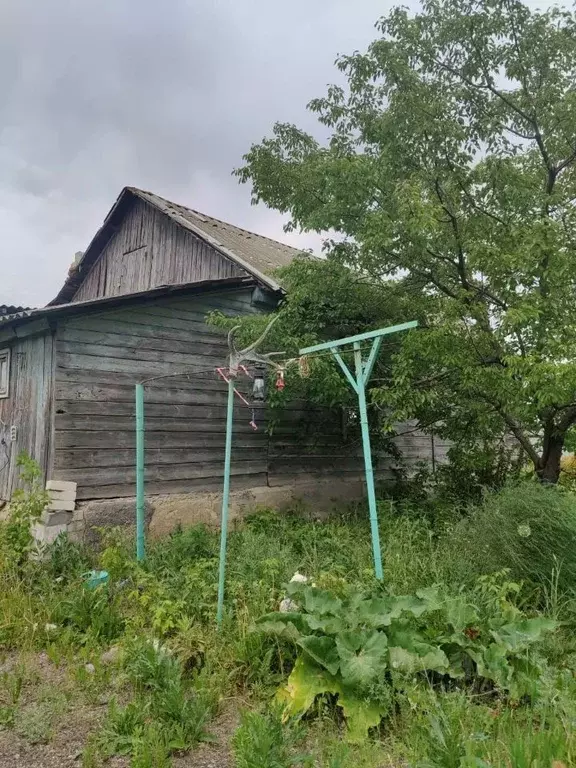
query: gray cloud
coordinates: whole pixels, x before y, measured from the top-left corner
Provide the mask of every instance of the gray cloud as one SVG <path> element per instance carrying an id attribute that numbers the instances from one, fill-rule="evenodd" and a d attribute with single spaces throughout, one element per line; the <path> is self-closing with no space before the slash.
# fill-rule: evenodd
<path id="1" fill-rule="evenodd" d="M 144 0 L 87 0 L 3 0 L 0 10 L 0 302 L 40 305 L 51 299 L 61 285 L 74 252 L 85 247 L 124 184 L 140 186 L 256 231 L 282 238 L 282 219 L 276 213 L 250 206 L 249 191 L 229 175 L 251 143 L 266 134 L 275 120 L 291 120 L 311 127 L 315 121 L 304 112 L 308 99 L 323 93 L 326 83 L 338 78 L 332 63 L 337 53 L 364 47 L 373 36 L 373 22 L 392 5 L 375 0 L 296 0 L 285 4 L 270 0 L 174 0 L 166 4 Z"/>

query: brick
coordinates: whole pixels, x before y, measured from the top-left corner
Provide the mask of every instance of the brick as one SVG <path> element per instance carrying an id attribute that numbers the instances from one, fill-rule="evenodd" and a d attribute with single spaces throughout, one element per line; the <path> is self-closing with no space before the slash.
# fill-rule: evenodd
<path id="1" fill-rule="evenodd" d="M 49 490 L 48 493 L 51 499 L 55 500 L 74 501 L 76 500 L 76 490 L 65 490 L 61 491 L 55 490 Z"/>
<path id="2" fill-rule="evenodd" d="M 41 518 L 41 522 L 50 527 L 56 525 L 67 524 L 72 521 L 72 512 L 63 510 L 59 511 L 52 511 L 45 509 Z"/>
<path id="3" fill-rule="evenodd" d="M 75 501 L 57 500 L 51 500 L 47 506 L 47 509 L 51 511 L 66 511 L 73 512 L 75 508 Z"/>
<path id="4" fill-rule="evenodd" d="M 47 526 L 41 523 L 35 523 L 32 532 L 34 537 L 39 543 L 50 544 L 54 542 L 60 534 L 67 531 L 67 525 L 63 524 L 61 525 Z"/>
<path id="5" fill-rule="evenodd" d="M 46 490 L 63 491 L 72 491 L 76 492 L 77 487 L 77 483 L 70 481 L 52 480 L 48 480 L 46 484 Z"/>
<path id="6" fill-rule="evenodd" d="M 84 511 L 83 507 L 79 507 L 77 506 L 73 513 L 73 520 L 76 522 L 84 522 Z"/>

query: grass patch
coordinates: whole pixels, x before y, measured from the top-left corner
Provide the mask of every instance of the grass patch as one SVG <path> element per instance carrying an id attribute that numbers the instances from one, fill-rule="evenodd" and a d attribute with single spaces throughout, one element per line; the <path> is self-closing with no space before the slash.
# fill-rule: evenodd
<path id="1" fill-rule="evenodd" d="M 570 567 L 552 585 L 547 570 L 555 555 L 565 564 L 569 555 L 564 541 L 572 527 L 573 495 L 528 486 L 491 497 L 463 518 L 461 508 L 435 521 L 429 503 L 421 516 L 414 504 L 382 501 L 380 507 L 386 589 L 373 579 L 369 523 L 364 513 L 321 523 L 267 512 L 254 515 L 230 535 L 224 625 L 220 632 L 215 625 L 219 534 L 199 525 L 150 543 L 145 564 L 134 561 L 134 542 L 121 532 L 107 531 L 102 553 L 87 552 L 63 538 L 55 543 L 43 562 L 16 560 L 0 570 L 0 654 L 24 658 L 40 654 L 66 677 L 63 700 L 43 700 L 42 687 L 29 685 L 23 667 L 1 668 L 0 727 L 34 743 L 49 740 L 60 726 L 67 700 L 102 709 L 84 745 L 83 766 L 90 768 L 115 755 L 125 755 L 136 768 L 169 766 L 174 758 L 211 739 L 217 713 L 231 706 L 243 711 L 240 726 L 231 740 L 237 768 L 307 765 L 364 768 L 398 764 L 440 766 L 530 766 L 574 763 L 576 707 L 573 586 Z M 362 743 L 350 743 L 343 710 L 329 685 L 310 701 L 302 718 L 284 721 L 275 699 L 286 686 L 297 659 L 316 654 L 316 663 L 333 662 L 326 638 L 348 656 L 340 685 L 361 680 L 353 705 L 360 720 L 371 696 L 379 700 L 383 717 L 369 720 Z M 348 607 L 342 627 L 338 611 L 310 604 L 304 612 L 314 624 L 307 650 L 295 634 L 255 632 L 258 618 L 276 612 L 294 572 L 306 573 L 317 591 Z M 366 636 L 373 607 L 359 606 L 355 594 L 386 602 L 396 617 L 373 627 L 379 638 Z M 110 571 L 110 583 L 93 590 L 86 589 L 81 574 L 92 567 Z M 520 512 L 530 502 L 532 542 L 517 541 Z M 527 637 L 536 626 L 552 626 L 548 619 L 558 622 L 560 630 Z M 560 522 L 551 523 L 541 509 L 552 498 L 548 508 L 560 512 Z M 537 675 L 536 686 L 526 686 L 528 670 Z M 305 590 L 292 596 L 297 602 L 310 600 Z M 411 602 L 396 610 L 400 596 L 411 597 Z M 350 624 L 354 604 L 361 618 Z M 497 543 L 496 531 L 512 538 Z"/>

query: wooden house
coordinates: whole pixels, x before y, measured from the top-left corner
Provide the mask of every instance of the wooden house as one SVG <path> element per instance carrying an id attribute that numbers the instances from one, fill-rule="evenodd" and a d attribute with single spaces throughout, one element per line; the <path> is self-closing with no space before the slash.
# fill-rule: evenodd
<path id="1" fill-rule="evenodd" d="M 131 520 L 135 490 L 134 384 L 152 378 L 146 388 L 146 492 L 154 527 L 162 531 L 177 523 L 200 519 L 217 520 L 217 493 L 222 481 L 226 388 L 214 371 L 226 363 L 226 335 L 206 323 L 206 315 L 215 309 L 232 315 L 274 309 L 283 292 L 272 274 L 299 254 L 295 249 L 199 213 L 139 189 L 125 188 L 84 253 L 79 255 L 57 297 L 45 309 L 12 311 L 0 317 L 0 500 L 9 500 L 18 480 L 17 457 L 22 450 L 39 462 L 46 480 L 76 483 L 76 504 L 68 519 L 59 518 L 52 531 L 82 529 L 85 520 L 93 524 Z M 232 483 L 238 508 L 255 502 L 276 503 L 304 492 L 314 499 L 353 496 L 361 492 L 362 465 L 358 450 L 343 439 L 341 419 L 323 420 L 320 430 L 308 414 L 304 432 L 298 426 L 303 411 L 286 411 L 272 436 L 263 428 L 253 432 L 246 409 L 239 404 L 235 427 Z M 427 456 L 431 438 L 421 435 L 412 450 Z"/>

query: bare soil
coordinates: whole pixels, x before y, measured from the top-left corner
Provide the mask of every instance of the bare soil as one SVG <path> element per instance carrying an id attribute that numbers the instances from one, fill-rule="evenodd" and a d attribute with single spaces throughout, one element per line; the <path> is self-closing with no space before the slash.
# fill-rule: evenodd
<path id="1" fill-rule="evenodd" d="M 33 708 L 41 698 L 52 691 L 56 694 L 68 692 L 68 705 L 65 712 L 59 712 L 46 739 L 41 743 L 34 743 L 34 736 L 17 728 L 0 726 L 0 768 L 79 768 L 82 764 L 82 752 L 91 734 L 95 732 L 105 717 L 107 706 L 107 696 L 102 696 L 102 703 L 90 704 L 72 694 L 70 677 L 64 665 L 57 666 L 51 663 L 45 653 L 28 657 L 10 657 L 0 662 L 0 706 L 6 701 L 4 673 L 12 674 L 18 665 L 25 669 L 25 680 L 18 704 L 18 712 Z M 233 764 L 230 749 L 231 738 L 238 724 L 237 707 L 234 702 L 228 702 L 221 712 L 210 724 L 208 729 L 213 740 L 203 744 L 185 755 L 172 757 L 174 768 L 232 768 Z M 129 768 L 129 758 L 115 757 L 106 762 L 106 768 Z"/>

